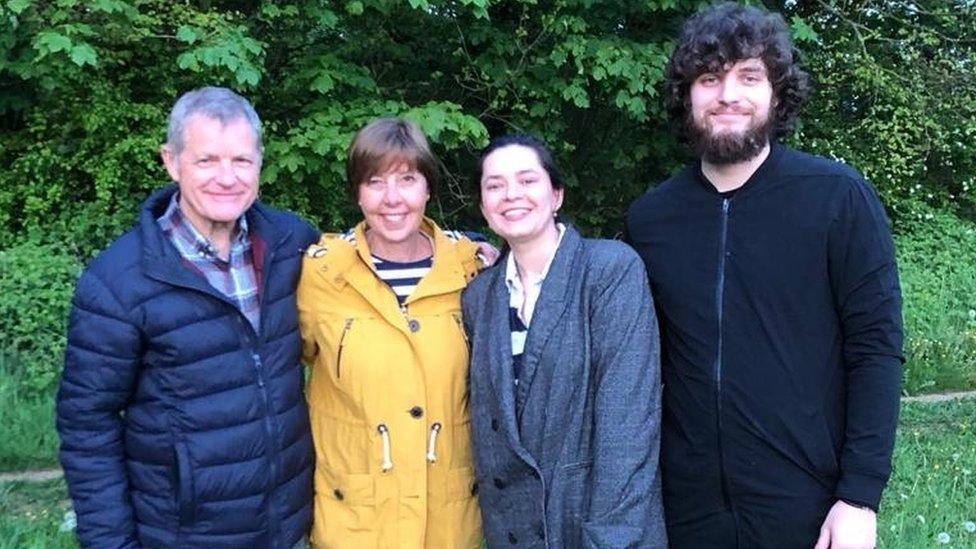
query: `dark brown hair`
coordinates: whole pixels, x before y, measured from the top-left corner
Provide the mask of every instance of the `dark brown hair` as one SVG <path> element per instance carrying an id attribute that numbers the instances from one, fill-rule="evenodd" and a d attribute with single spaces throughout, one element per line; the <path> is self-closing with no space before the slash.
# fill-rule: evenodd
<path id="1" fill-rule="evenodd" d="M 509 146 L 516 145 L 525 147 L 533 151 L 537 156 L 542 167 L 547 173 L 554 189 L 564 189 L 564 180 L 561 170 L 555 161 L 551 152 L 544 142 L 533 136 L 524 134 L 507 134 L 493 139 L 480 152 L 476 169 L 475 186 L 480 195 L 480 186 L 483 173 L 485 159 L 494 151 Z"/>
<path id="2" fill-rule="evenodd" d="M 728 65 L 750 58 L 759 58 L 764 62 L 772 86 L 775 103 L 771 117 L 771 134 L 776 139 L 792 131 L 800 110 L 810 93 L 809 75 L 799 67 L 799 53 L 794 46 L 788 26 L 779 14 L 764 11 L 754 7 L 728 2 L 704 8 L 685 22 L 679 39 L 666 67 L 665 76 L 665 102 L 669 115 L 679 128 L 684 126 L 690 110 L 690 86 L 702 74 L 708 72 L 723 72 Z"/>

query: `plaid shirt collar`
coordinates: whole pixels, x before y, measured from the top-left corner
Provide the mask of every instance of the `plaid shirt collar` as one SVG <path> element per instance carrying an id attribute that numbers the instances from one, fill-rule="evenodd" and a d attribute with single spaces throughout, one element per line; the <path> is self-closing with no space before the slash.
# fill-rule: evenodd
<path id="1" fill-rule="evenodd" d="M 246 219 L 242 215 L 238 221 L 235 234 L 231 240 L 231 245 L 227 260 L 221 259 L 212 243 L 197 231 L 179 210 L 178 193 L 172 198 L 166 211 L 158 220 L 160 227 L 177 249 L 185 262 L 200 273 L 212 287 L 235 303 L 238 309 L 248 320 L 257 332 L 260 328 L 260 302 L 258 273 L 255 267 L 253 250 L 249 239 Z"/>
<path id="2" fill-rule="evenodd" d="M 184 216 L 179 206 L 180 194 L 178 190 L 173 195 L 165 212 L 157 220 L 161 227 L 174 241 L 183 256 L 192 261 L 195 257 L 187 257 L 188 252 L 226 266 L 229 261 L 221 258 L 210 240 L 201 234 Z M 249 230 L 245 214 L 241 215 L 238 220 L 235 232 L 231 239 L 231 247 L 229 256 L 239 253 L 247 247 Z"/>

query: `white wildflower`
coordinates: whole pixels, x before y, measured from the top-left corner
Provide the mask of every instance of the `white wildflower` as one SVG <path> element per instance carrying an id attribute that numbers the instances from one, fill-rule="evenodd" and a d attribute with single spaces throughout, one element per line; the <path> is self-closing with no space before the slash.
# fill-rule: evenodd
<path id="1" fill-rule="evenodd" d="M 76 529 L 77 522 L 76 513 L 72 510 L 68 510 L 64 515 L 63 521 L 59 527 L 59 532 L 70 532 Z"/>
<path id="2" fill-rule="evenodd" d="M 965 521 L 963 524 L 963 529 L 968 533 L 973 534 L 971 533 L 976 533 L 976 522 L 970 521 Z"/>
<path id="3" fill-rule="evenodd" d="M 951 543 L 951 536 L 946 532 L 941 532 L 937 535 L 936 539 L 938 543 L 943 545 Z"/>

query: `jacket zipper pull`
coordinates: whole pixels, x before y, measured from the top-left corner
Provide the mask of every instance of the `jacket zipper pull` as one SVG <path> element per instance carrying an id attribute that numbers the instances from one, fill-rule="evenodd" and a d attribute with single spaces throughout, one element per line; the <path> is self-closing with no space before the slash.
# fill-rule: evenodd
<path id="1" fill-rule="evenodd" d="M 352 317 L 345 320 L 344 328 L 339 340 L 336 364 L 336 377 L 339 378 L 341 377 L 341 361 L 344 345 L 344 341 L 353 321 Z"/>
<path id="2" fill-rule="evenodd" d="M 391 454 L 391 447 L 389 431 L 385 424 L 382 423 L 378 425 L 377 430 L 381 436 L 383 446 L 382 451 L 382 456 L 381 469 L 384 473 L 392 469 L 393 465 Z"/>
<path id="3" fill-rule="evenodd" d="M 435 422 L 431 427 L 430 431 L 428 448 L 427 453 L 427 461 L 432 464 L 436 462 L 436 444 L 437 436 L 442 427 L 441 423 Z"/>

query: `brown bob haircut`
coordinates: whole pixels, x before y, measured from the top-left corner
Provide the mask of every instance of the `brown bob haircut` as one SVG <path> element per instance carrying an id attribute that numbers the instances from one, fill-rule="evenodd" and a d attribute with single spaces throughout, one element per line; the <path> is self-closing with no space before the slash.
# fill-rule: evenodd
<path id="1" fill-rule="evenodd" d="M 379 118 L 372 121 L 357 132 L 349 147 L 346 168 L 347 188 L 353 200 L 358 200 L 358 187 L 372 177 L 404 164 L 422 174 L 426 178 L 428 191 L 431 197 L 436 197 L 438 173 L 435 160 L 424 133 L 416 123 L 400 118 Z"/>

